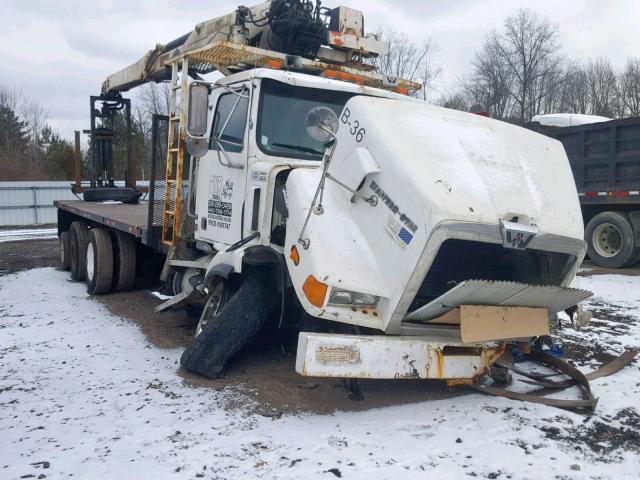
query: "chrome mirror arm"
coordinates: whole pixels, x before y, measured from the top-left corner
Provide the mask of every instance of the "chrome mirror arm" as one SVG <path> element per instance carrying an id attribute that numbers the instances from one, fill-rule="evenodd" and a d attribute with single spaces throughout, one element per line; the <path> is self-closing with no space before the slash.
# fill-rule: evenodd
<path id="1" fill-rule="evenodd" d="M 320 128 L 325 131 L 331 136 L 332 140 L 331 150 L 324 163 L 322 174 L 308 213 L 299 236 L 298 238 L 298 242 L 306 251 L 310 245 L 310 240 L 307 238 L 303 238 L 312 213 L 319 215 L 323 214 L 324 212 L 322 204 L 325 181 L 328 174 L 328 169 L 337 146 L 337 137 L 335 133 L 325 126 L 321 124 Z M 316 205 L 316 201 L 318 201 L 317 207 Z"/>

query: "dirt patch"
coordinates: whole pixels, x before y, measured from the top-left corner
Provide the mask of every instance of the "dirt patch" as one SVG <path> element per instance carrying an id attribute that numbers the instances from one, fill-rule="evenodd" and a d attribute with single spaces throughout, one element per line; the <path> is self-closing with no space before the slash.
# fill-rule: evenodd
<path id="1" fill-rule="evenodd" d="M 0 275 L 41 267 L 58 266 L 58 239 L 48 239 L 46 240 L 25 240 L 6 242 L 0 243 Z"/>
<path id="2" fill-rule="evenodd" d="M 575 445 L 576 450 L 586 449 L 598 455 L 598 460 L 607 462 L 611 461 L 610 455 L 617 451 L 629 451 L 636 452 L 640 451 L 640 416 L 635 410 L 628 408 L 619 411 L 614 417 L 605 416 L 602 420 L 594 417 L 586 417 L 584 422 L 578 426 L 560 428 L 553 426 L 545 426 L 539 427 L 548 439 L 559 440 Z"/>
<path id="3" fill-rule="evenodd" d="M 328 413 L 337 410 L 363 410 L 379 407 L 417 402 L 432 399 L 450 398 L 468 393 L 467 389 L 461 387 L 453 389 L 448 388 L 444 382 L 419 380 L 389 381 L 363 380 L 359 382 L 362 396 L 361 401 L 349 400 L 350 392 L 342 380 L 302 377 L 295 372 L 295 345 L 289 337 L 271 331 L 262 333 L 261 338 L 240 351 L 230 362 L 224 377 L 218 380 L 209 380 L 180 369 L 179 373 L 190 386 L 217 389 L 241 389 L 258 403 L 256 413 L 270 417 L 278 417 L 284 413 L 310 411 L 320 413 Z M 185 348 L 193 337 L 197 321 L 190 318 L 184 310 L 154 313 L 153 308 L 161 302 L 147 290 L 137 290 L 130 292 L 103 296 L 99 298 L 114 314 L 138 324 L 151 343 L 162 348 Z"/>
<path id="4" fill-rule="evenodd" d="M 631 276 L 640 276 L 640 263 L 636 264 L 635 266 L 618 269 L 610 269 L 599 267 L 589 260 L 585 260 L 582 264 L 580 270 L 577 274 L 579 276 L 605 275 L 616 274 L 621 274 Z"/>

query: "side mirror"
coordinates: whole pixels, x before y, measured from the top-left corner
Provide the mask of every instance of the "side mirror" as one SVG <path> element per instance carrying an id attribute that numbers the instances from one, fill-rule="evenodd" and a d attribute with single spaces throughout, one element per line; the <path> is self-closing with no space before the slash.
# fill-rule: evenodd
<path id="1" fill-rule="evenodd" d="M 188 136 L 195 137 L 202 137 L 206 134 L 207 126 L 209 88 L 207 84 L 194 82 L 189 87 L 188 108 L 187 129 L 186 129 Z"/>
<path id="2" fill-rule="evenodd" d="M 319 142 L 326 144 L 335 139 L 335 135 L 338 129 L 339 124 L 337 116 L 333 110 L 324 106 L 313 107 L 307 114 L 305 121 L 305 128 L 310 137 Z"/>

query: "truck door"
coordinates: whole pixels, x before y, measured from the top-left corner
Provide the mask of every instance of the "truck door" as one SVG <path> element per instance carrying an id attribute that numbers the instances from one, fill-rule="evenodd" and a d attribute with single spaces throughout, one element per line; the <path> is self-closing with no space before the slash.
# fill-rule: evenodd
<path id="1" fill-rule="evenodd" d="M 217 242 L 229 245 L 237 242 L 242 238 L 243 208 L 245 200 L 248 150 L 246 145 L 247 129 L 251 90 L 249 84 L 244 83 L 227 87 L 218 87 L 212 91 L 213 117 L 210 130 L 209 152 L 200 159 L 198 170 L 196 204 L 196 213 L 198 217 L 198 226 L 196 238 L 210 242 Z"/>

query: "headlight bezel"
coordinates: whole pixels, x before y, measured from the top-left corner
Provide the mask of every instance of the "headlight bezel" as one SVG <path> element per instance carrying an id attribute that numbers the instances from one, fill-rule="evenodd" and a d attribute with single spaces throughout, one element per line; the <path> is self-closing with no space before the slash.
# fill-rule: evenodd
<path id="1" fill-rule="evenodd" d="M 375 295 L 347 290 L 344 289 L 332 288 L 327 305 L 335 307 L 377 308 L 381 297 Z M 362 301 L 363 297 L 370 297 L 371 300 L 367 302 Z M 343 300 L 338 299 L 339 296 L 343 296 Z"/>

